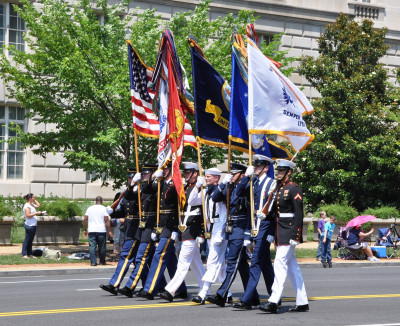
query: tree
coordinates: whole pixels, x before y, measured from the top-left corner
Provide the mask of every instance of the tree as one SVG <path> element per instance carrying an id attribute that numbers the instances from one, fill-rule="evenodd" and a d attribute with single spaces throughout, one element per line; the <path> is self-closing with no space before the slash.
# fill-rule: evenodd
<path id="1" fill-rule="evenodd" d="M 19 129 L 18 136 L 25 146 L 32 148 L 34 153 L 43 156 L 57 152 L 64 152 L 65 163 L 71 164 L 71 168 L 92 172 L 93 180 L 101 178 L 105 186 L 112 179 L 118 187 L 125 179 L 125 167 L 134 165 L 132 120 L 126 39 L 130 38 L 141 56 L 148 65 L 154 65 L 156 57 L 158 40 L 167 23 L 152 10 L 146 10 L 142 13 L 120 19 L 127 10 L 128 1 L 123 1 L 117 6 L 107 6 L 107 0 L 99 0 L 95 3 L 89 0 L 80 0 L 73 5 L 63 1 L 43 0 L 39 9 L 28 0 L 22 0 L 23 8 L 15 7 L 25 22 L 28 31 L 25 36 L 29 51 L 21 52 L 11 47 L 12 57 L 3 53 L 0 58 L 0 75 L 6 83 L 11 96 L 29 110 L 26 116 L 38 118 L 37 124 L 46 124 L 48 130 L 34 133 L 24 133 Z M 176 13 L 168 23 L 175 36 L 178 53 L 191 81 L 190 53 L 187 40 L 188 34 L 193 34 L 204 48 L 209 60 L 226 78 L 230 78 L 230 35 L 235 24 L 242 33 L 248 20 L 255 21 L 253 13 L 243 10 L 235 17 L 231 14 L 213 21 L 209 20 L 209 0 L 199 4 L 194 11 Z M 156 162 L 157 140 L 139 137 L 140 162 Z M 226 150 L 203 146 L 202 158 L 204 167 L 224 160 Z M 292 60 L 284 58 L 285 52 L 276 50 L 277 39 L 274 45 L 263 49 L 272 56 L 282 57 L 285 64 Z M 198 159 L 194 150 L 185 149 L 184 156 Z M 99 24 L 99 16 L 103 16 L 104 24 Z"/>
<path id="2" fill-rule="evenodd" d="M 387 72 L 379 61 L 389 48 L 384 42 L 386 29 L 374 29 L 372 21 L 364 20 L 359 24 L 342 13 L 334 24 L 328 25 L 319 39 L 319 57 L 315 59 L 311 57 L 302 57 L 299 71 L 322 96 L 314 100 L 315 113 L 307 120 L 311 130 L 316 136 L 314 142 L 300 155 L 298 160 L 301 171 L 297 178 L 301 183 L 310 204 L 315 207 L 323 201 L 327 203 L 348 202 L 359 210 L 382 205 L 397 205 L 400 192 L 400 132 L 398 122 L 398 105 L 390 99 L 392 95 L 387 84 Z"/>

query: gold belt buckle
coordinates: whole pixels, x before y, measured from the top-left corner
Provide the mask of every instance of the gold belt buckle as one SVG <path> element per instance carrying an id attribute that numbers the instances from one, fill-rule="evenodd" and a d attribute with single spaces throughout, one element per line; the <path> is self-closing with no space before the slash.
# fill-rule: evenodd
<path id="1" fill-rule="evenodd" d="M 178 225 L 179 230 L 183 233 L 187 228 L 187 226 L 185 225 Z"/>
<path id="2" fill-rule="evenodd" d="M 205 239 L 210 239 L 211 237 L 211 233 L 209 232 L 205 232 L 204 235 Z"/>
<path id="3" fill-rule="evenodd" d="M 231 234 L 233 230 L 233 226 L 232 225 L 228 225 L 227 223 L 225 230 L 226 233 Z"/>
<path id="4" fill-rule="evenodd" d="M 156 227 L 155 229 L 157 234 L 161 234 L 163 230 L 163 227 Z"/>
<path id="5" fill-rule="evenodd" d="M 146 224 L 146 221 L 141 220 L 139 223 L 139 228 L 145 228 Z"/>

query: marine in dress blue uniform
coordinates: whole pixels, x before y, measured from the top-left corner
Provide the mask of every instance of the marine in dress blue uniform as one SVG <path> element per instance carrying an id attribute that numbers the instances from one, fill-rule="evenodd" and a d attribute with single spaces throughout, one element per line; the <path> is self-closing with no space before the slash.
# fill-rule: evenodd
<path id="1" fill-rule="evenodd" d="M 237 194 L 240 196 L 249 196 L 250 190 L 250 178 L 254 172 L 256 176 L 253 180 L 254 211 L 257 218 L 255 222 L 258 230 L 257 234 L 253 239 L 255 245 L 251 261 L 249 279 L 244 293 L 239 302 L 234 304 L 233 308 L 249 310 L 254 306 L 258 306 L 260 303 L 256 290 L 261 274 L 263 274 L 268 294 L 272 294 L 272 286 L 274 278 L 274 272 L 270 255 L 270 242 L 273 242 L 274 229 L 273 222 L 261 213 L 270 192 L 274 184 L 274 180 L 268 177 L 267 173 L 273 160 L 263 155 L 253 155 L 254 167 L 249 167 L 246 171 L 245 175 L 237 187 Z"/>
<path id="2" fill-rule="evenodd" d="M 123 279 L 135 257 L 140 243 L 134 238 L 139 224 L 138 209 L 138 201 L 137 188 L 134 184 L 135 177 L 134 176 L 134 168 L 128 168 L 128 187 L 115 212 L 118 218 L 123 219 L 123 223 L 125 230 L 125 240 L 120 255 L 119 261 L 117 267 L 108 284 L 107 285 L 101 284 L 100 288 L 115 295 L 118 295 L 118 289 Z"/>
<path id="3" fill-rule="evenodd" d="M 275 277 L 269 302 L 260 306 L 260 310 L 269 313 L 277 313 L 278 307 L 278 303 L 282 296 L 285 281 L 288 274 L 296 293 L 296 305 L 288 310 L 290 312 L 304 312 L 309 310 L 308 300 L 301 271 L 297 262 L 295 254 L 295 248 L 299 243 L 303 242 L 302 236 L 303 220 L 303 195 L 300 187 L 289 180 L 296 163 L 287 160 L 279 159 L 277 162 L 277 178 L 278 184 L 276 197 L 273 203 L 271 214 L 276 220 L 276 244 L 277 246 L 274 264 Z"/>
<path id="4" fill-rule="evenodd" d="M 227 191 L 229 186 L 229 213 L 226 231 L 226 237 L 228 241 L 228 253 L 226 257 L 227 262 L 226 277 L 221 286 L 217 291 L 216 295 L 207 297 L 208 301 L 224 308 L 227 301 L 230 305 L 233 301 L 229 290 L 235 278 L 238 270 L 241 277 L 242 283 L 245 291 L 249 277 L 249 266 L 245 247 L 251 244 L 250 227 L 251 229 L 250 216 L 250 211 L 249 202 L 246 197 L 240 197 L 237 193 L 237 186 L 244 174 L 247 168 L 245 165 L 237 163 L 231 163 L 230 175 L 225 176 L 223 183 L 218 186 L 212 198 L 214 202 L 227 201 Z M 255 291 L 254 300 L 258 301 L 258 295 Z"/>
<path id="5" fill-rule="evenodd" d="M 164 179 L 161 183 L 159 224 L 161 231 L 157 236 L 154 229 L 151 236 L 153 240 L 159 239 L 159 241 L 153 257 L 145 285 L 141 291 L 136 295 L 152 300 L 157 293 L 162 289 L 165 284 L 164 272 L 167 267 L 170 278 L 174 277 L 177 266 L 177 258 L 175 254 L 175 240 L 178 235 L 178 201 L 177 192 L 172 181 L 171 163 L 162 170 Z M 184 281 L 177 292 L 182 296 L 188 295 Z M 162 177 L 155 171 L 156 178 Z"/>

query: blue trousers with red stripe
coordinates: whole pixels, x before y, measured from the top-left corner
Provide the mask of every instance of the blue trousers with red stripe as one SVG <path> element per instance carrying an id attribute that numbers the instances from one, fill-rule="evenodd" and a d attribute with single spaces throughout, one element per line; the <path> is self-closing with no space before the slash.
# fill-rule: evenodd
<path id="1" fill-rule="evenodd" d="M 116 270 L 108 283 L 117 288 L 119 287 L 122 281 L 130 266 L 134 260 L 139 247 L 140 242 L 136 240 L 131 240 L 129 239 L 124 242 L 121 252 L 119 261 Z"/>
<path id="2" fill-rule="evenodd" d="M 149 293 L 154 295 L 165 286 L 163 280 L 165 281 L 164 274 L 165 269 L 167 268 L 171 280 L 175 274 L 177 268 L 177 264 L 178 260 L 175 254 L 175 250 L 174 241 L 170 238 L 161 238 L 155 251 L 147 278 L 146 282 L 143 289 Z M 186 291 L 186 286 L 184 281 L 177 291 L 176 293 Z"/>

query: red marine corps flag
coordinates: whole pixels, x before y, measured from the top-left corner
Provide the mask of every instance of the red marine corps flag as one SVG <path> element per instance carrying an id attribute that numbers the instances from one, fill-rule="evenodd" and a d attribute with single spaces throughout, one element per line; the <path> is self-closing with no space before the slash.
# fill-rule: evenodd
<path id="1" fill-rule="evenodd" d="M 191 112 L 186 103 L 183 99 L 185 90 L 184 90 L 182 73 L 179 59 L 176 53 L 175 46 L 172 33 L 167 29 L 161 38 L 158 57 L 157 59 L 155 76 L 158 76 L 154 82 L 154 86 L 157 90 L 159 101 L 159 113 L 160 131 L 158 151 L 158 160 L 159 168 L 163 168 L 170 160 L 172 163 L 172 178 L 178 195 L 180 206 L 183 207 L 186 200 L 181 174 L 179 167 L 181 160 L 183 151 L 184 139 L 188 134 L 186 130 L 188 123 L 185 116 L 186 112 Z M 193 133 L 189 136 L 194 138 Z"/>

